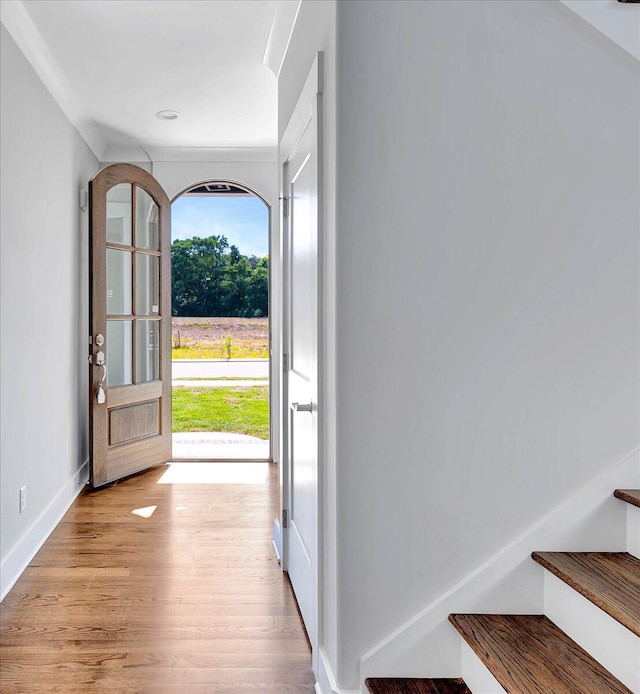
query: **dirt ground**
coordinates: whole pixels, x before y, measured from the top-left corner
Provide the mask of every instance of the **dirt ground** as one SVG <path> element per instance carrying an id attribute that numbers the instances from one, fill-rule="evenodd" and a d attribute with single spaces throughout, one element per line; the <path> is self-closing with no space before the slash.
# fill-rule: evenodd
<path id="1" fill-rule="evenodd" d="M 172 317 L 172 330 L 173 358 L 268 358 L 269 318 L 201 317 L 194 318 Z"/>
<path id="2" fill-rule="evenodd" d="M 269 318 L 238 318 L 232 317 L 190 318 L 172 317 L 172 325 L 174 336 L 179 329 L 183 339 L 193 341 L 202 340 L 221 339 L 229 334 L 233 337 L 241 338 L 268 339 L 269 325 Z"/>

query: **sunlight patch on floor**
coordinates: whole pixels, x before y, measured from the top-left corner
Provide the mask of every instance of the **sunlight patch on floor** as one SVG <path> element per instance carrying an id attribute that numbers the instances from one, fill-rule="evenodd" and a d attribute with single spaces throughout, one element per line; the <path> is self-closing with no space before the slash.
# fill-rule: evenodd
<path id="1" fill-rule="evenodd" d="M 158 481 L 158 484 L 267 484 L 269 471 L 269 463 L 222 463 L 218 462 L 208 463 L 180 463 L 170 463 L 168 469 Z"/>
<path id="2" fill-rule="evenodd" d="M 153 505 L 151 506 L 134 509 L 131 513 L 140 517 L 145 518 L 150 518 L 153 514 L 157 508 L 157 505 Z"/>

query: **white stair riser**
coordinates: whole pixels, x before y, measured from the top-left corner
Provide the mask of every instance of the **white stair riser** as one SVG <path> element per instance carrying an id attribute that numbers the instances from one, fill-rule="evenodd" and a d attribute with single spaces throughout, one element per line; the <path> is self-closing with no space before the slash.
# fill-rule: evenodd
<path id="1" fill-rule="evenodd" d="M 460 636 L 462 643 L 462 678 L 471 692 L 474 694 L 505 694 L 505 690 L 499 683 L 467 643 Z"/>
<path id="2" fill-rule="evenodd" d="M 544 599 L 545 615 L 629 688 L 635 692 L 640 692 L 640 639 L 626 628 L 549 571 L 545 571 L 544 586 L 545 595 Z"/>
<path id="3" fill-rule="evenodd" d="M 628 504 L 627 517 L 627 551 L 635 556 L 640 558 L 640 508 L 631 504 Z"/>

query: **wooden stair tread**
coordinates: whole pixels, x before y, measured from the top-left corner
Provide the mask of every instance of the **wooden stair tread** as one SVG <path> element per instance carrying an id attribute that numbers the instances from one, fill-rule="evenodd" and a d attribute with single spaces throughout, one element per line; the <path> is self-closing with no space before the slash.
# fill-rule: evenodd
<path id="1" fill-rule="evenodd" d="M 547 694 L 551 692 L 578 694 L 632 694 L 630 690 L 597 662 L 583 649 L 573 641 L 544 615 L 453 614 L 448 618 L 508 694 Z"/>
<path id="2" fill-rule="evenodd" d="M 640 636 L 640 560 L 628 553 L 614 553 L 534 552 L 532 556 L 539 563 L 638 636 Z"/>
<path id="3" fill-rule="evenodd" d="M 614 496 L 636 506 L 640 507 L 640 489 L 618 489 L 614 491 Z"/>
<path id="4" fill-rule="evenodd" d="M 461 679 L 440 679 L 404 678 L 369 678 L 364 681 L 370 693 L 371 694 L 472 694 Z"/>

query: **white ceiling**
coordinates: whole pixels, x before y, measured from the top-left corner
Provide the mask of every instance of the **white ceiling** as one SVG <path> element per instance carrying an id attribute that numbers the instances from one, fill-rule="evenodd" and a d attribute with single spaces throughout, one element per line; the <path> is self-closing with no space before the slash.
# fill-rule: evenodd
<path id="1" fill-rule="evenodd" d="M 39 75 L 99 159 L 107 162 L 109 155 L 127 159 L 127 153 L 142 147 L 149 157 L 170 156 L 169 150 L 193 153 L 225 149 L 236 157 L 274 149 L 277 143 L 277 79 L 302 0 L 0 0 L 1 20 Z M 640 16 L 633 5 L 607 0 L 561 0 L 569 8 L 636 57 L 640 59 Z M 159 121 L 154 114 L 163 109 L 177 110 L 183 115 L 176 121 Z"/>
<path id="2" fill-rule="evenodd" d="M 52 80 L 85 126 L 95 129 L 104 147 L 125 146 L 160 147 L 275 147 L 277 136 L 277 77 L 263 62 L 279 1 L 275 0 L 25 0 L 11 2 L 30 43 Z M 154 115 L 161 109 L 178 110 L 182 115 L 177 121 L 161 121 Z"/>

